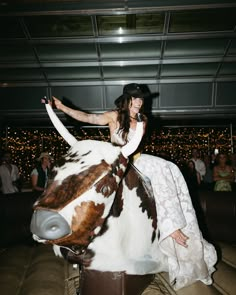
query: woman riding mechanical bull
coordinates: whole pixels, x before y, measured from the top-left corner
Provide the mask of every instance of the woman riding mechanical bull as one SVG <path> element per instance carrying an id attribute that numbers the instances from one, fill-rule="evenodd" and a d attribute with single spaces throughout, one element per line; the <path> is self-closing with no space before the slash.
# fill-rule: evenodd
<path id="1" fill-rule="evenodd" d="M 158 219 L 159 237 L 159 244 L 160 250 L 166 258 L 167 265 L 163 266 L 163 269 L 168 269 L 170 281 L 177 290 L 198 280 L 200 280 L 208 285 L 212 283 L 211 275 L 215 270 L 214 266 L 217 260 L 216 252 L 214 247 L 204 239 L 198 225 L 195 212 L 192 205 L 188 189 L 183 177 L 177 166 L 171 162 L 151 155 L 140 153 L 136 153 L 133 157 L 133 164 L 137 169 L 151 184 L 155 200 Z M 139 84 L 132 83 L 124 86 L 122 95 L 114 101 L 116 106 L 114 110 L 105 112 L 101 114 L 93 114 L 73 109 L 65 105 L 57 98 L 53 96 L 53 102 L 58 110 L 62 111 L 73 118 L 81 122 L 98 125 L 108 125 L 110 132 L 111 143 L 122 146 L 131 140 L 137 126 L 138 116 L 142 116 L 144 123 L 143 135 L 144 135 L 147 123 L 147 117 L 143 114 L 144 100 L 145 96 Z"/>

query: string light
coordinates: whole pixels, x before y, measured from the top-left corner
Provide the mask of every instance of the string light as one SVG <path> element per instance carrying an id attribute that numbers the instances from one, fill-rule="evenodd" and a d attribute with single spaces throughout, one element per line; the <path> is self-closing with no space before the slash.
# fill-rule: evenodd
<path id="1" fill-rule="evenodd" d="M 202 155 L 212 153 L 216 147 L 221 152 L 231 154 L 231 141 L 229 128 L 225 127 L 181 127 L 177 128 L 163 127 L 161 129 L 152 131 L 151 135 L 147 138 L 144 144 L 144 152 L 149 154 L 167 157 L 177 163 L 182 159 L 186 160 L 190 158 L 192 148 L 198 148 Z M 36 163 L 36 160 L 42 151 L 50 152 L 55 161 L 68 152 L 69 146 L 59 134 L 54 129 L 42 128 L 39 129 L 15 128 L 8 127 L 7 130 L 2 130 L 0 141 L 2 148 L 6 148 L 11 151 L 13 162 L 17 165 L 24 180 L 29 181 L 31 172 Z M 71 128 L 70 131 L 78 140 L 92 139 L 93 140 L 110 141 L 109 128 L 83 128 L 77 129 Z M 236 146 L 236 134 L 233 134 L 233 145 Z"/>

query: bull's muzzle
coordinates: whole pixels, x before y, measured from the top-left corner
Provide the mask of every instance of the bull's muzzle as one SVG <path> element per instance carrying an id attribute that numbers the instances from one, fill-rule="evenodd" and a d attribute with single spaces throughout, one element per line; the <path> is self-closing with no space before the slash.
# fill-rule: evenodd
<path id="1" fill-rule="evenodd" d="M 39 209 L 35 210 L 32 217 L 31 222 L 30 228 L 32 233 L 38 237 L 38 238 L 46 240 L 53 240 L 61 238 L 69 234 L 70 234 L 71 230 L 68 223 L 67 222 L 59 213 L 47 210 L 43 210 Z"/>

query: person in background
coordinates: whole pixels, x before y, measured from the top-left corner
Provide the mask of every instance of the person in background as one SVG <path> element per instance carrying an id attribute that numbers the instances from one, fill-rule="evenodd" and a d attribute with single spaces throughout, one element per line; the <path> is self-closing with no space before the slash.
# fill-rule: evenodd
<path id="1" fill-rule="evenodd" d="M 189 190 L 190 194 L 191 195 L 197 191 L 201 183 L 201 178 L 200 173 L 196 170 L 195 165 L 195 163 L 191 160 L 189 160 L 185 169 L 184 176 Z"/>
<path id="2" fill-rule="evenodd" d="M 219 153 L 216 158 L 216 164 L 214 168 L 213 169 L 213 179 L 215 183 L 214 187 L 214 191 L 232 191 L 231 183 L 235 182 L 234 181 L 234 174 L 232 166 L 228 164 L 228 158 L 226 154 L 220 153 Z"/>
<path id="3" fill-rule="evenodd" d="M 212 155 L 204 155 L 204 161 L 206 168 L 206 173 L 203 178 L 203 185 L 205 189 L 213 191 L 213 168 L 215 164 L 215 160 L 212 159 L 214 159 Z"/>
<path id="4" fill-rule="evenodd" d="M 216 162 L 216 158 L 217 154 L 214 152 L 213 151 L 210 155 L 210 165 L 213 170 L 214 165 L 215 167 Z"/>
<path id="5" fill-rule="evenodd" d="M 204 237 L 207 238 L 209 236 L 205 220 L 204 214 L 202 209 L 200 200 L 199 195 L 199 191 L 201 183 L 201 178 L 200 173 L 196 170 L 194 162 L 191 160 L 189 160 L 186 165 L 185 169 L 183 170 L 183 174 L 188 187 L 193 206 L 195 210 L 199 226 L 201 230 Z"/>
<path id="6" fill-rule="evenodd" d="M 182 155 L 178 160 L 177 164 L 179 168 L 183 175 L 185 173 L 187 164 L 186 160 Z"/>
<path id="7" fill-rule="evenodd" d="M 31 182 L 33 191 L 39 193 L 37 194 L 42 194 L 47 186 L 48 182 L 48 178 L 51 165 L 52 157 L 46 152 L 42 152 L 37 160 L 38 160 L 38 163 L 31 173 Z"/>
<path id="8" fill-rule="evenodd" d="M 193 148 L 192 151 L 192 158 L 189 160 L 192 160 L 194 162 L 196 170 L 200 173 L 201 179 L 202 182 L 204 176 L 206 173 L 206 167 L 204 163 L 200 158 L 199 151 L 195 148 Z"/>
<path id="9" fill-rule="evenodd" d="M 2 156 L 1 160 L 0 171 L 0 185 L 2 194 L 7 194 L 16 193 L 20 191 L 20 177 L 19 170 L 17 166 L 11 163 L 11 154 L 9 151 L 5 151 Z"/>
<path id="10" fill-rule="evenodd" d="M 236 153 L 232 153 L 231 155 L 230 153 L 230 161 L 234 174 L 234 182 L 232 184 L 232 191 L 236 191 Z"/>
<path id="11" fill-rule="evenodd" d="M 189 160 L 184 170 L 183 169 L 183 174 L 188 187 L 189 192 L 192 202 L 194 208 L 196 212 L 199 211 L 200 205 L 199 201 L 198 192 L 201 182 L 201 178 L 200 173 L 196 170 L 194 162 L 191 160 Z"/>

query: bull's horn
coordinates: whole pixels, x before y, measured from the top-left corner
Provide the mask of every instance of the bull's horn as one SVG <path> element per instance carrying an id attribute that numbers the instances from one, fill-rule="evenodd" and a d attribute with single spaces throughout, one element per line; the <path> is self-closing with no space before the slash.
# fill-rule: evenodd
<path id="1" fill-rule="evenodd" d="M 139 145 L 143 136 L 144 129 L 143 124 L 143 122 L 137 122 L 137 124 L 135 132 L 132 138 L 126 145 L 121 148 L 121 151 L 124 157 L 128 158 L 131 154 L 135 152 Z"/>
<path id="2" fill-rule="evenodd" d="M 70 133 L 69 132 L 59 119 L 53 110 L 51 106 L 47 103 L 45 104 L 47 112 L 54 126 L 57 130 L 59 133 L 65 140 L 70 146 L 74 146 L 74 145 L 77 141 L 75 137 Z"/>

